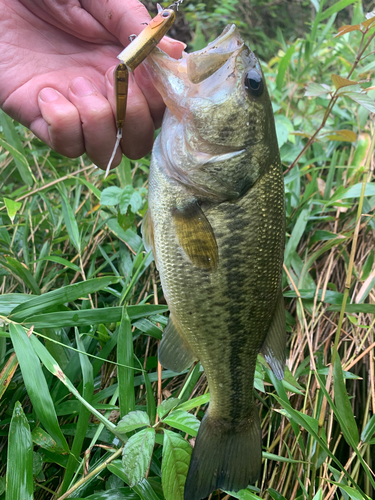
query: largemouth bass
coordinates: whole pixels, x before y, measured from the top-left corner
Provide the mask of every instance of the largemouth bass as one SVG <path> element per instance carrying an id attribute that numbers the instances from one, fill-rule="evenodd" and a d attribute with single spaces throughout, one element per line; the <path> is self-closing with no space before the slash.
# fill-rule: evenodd
<path id="1" fill-rule="evenodd" d="M 261 351 L 277 377 L 281 379 L 284 373 L 286 333 L 281 281 L 284 241 L 284 198 L 283 179 L 271 103 L 259 62 L 232 24 L 204 49 L 175 60 L 157 49 L 146 60 L 146 68 L 167 106 L 161 131 L 153 148 L 149 182 L 149 209 L 144 221 L 143 232 L 146 248 L 152 249 L 160 274 L 162 286 L 171 314 L 159 348 L 159 360 L 164 367 L 178 372 L 186 369 L 196 360 L 200 361 L 206 373 L 210 392 L 210 404 L 197 435 L 185 487 L 185 500 L 201 500 L 218 488 L 236 491 L 259 479 L 261 469 L 261 431 L 259 417 L 254 401 L 253 386 L 257 354 Z"/>

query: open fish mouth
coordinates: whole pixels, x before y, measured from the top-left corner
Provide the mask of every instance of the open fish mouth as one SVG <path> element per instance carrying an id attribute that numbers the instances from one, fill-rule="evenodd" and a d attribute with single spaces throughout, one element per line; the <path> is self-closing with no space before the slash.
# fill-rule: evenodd
<path id="1" fill-rule="evenodd" d="M 219 37 L 212 42 L 206 47 L 189 55 L 187 59 L 187 76 L 192 83 L 197 84 L 208 78 L 224 65 L 243 45 L 242 41 L 239 37 L 235 25 L 228 25 Z"/>
<path id="2" fill-rule="evenodd" d="M 214 93 L 215 88 L 222 87 L 225 80 L 235 80 L 227 78 L 236 72 L 236 59 L 241 50 L 246 47 L 235 25 L 228 25 L 218 37 L 204 48 L 198 51 L 190 53 L 183 52 L 181 59 L 177 60 L 172 58 L 158 48 L 153 51 L 143 63 L 151 77 L 154 84 L 169 108 L 174 111 L 178 100 L 178 107 L 185 107 L 183 98 L 188 98 L 197 96 L 208 97 Z M 209 78 L 216 74 L 215 81 Z M 227 87 L 232 83 L 228 81 Z M 207 89 L 205 83 L 207 81 Z"/>

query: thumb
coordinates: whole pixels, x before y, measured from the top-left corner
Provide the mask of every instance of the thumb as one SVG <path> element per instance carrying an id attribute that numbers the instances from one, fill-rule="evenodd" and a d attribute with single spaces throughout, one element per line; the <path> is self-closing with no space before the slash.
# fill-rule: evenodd
<path id="1" fill-rule="evenodd" d="M 108 0 L 104 2 L 100 0 L 81 0 L 82 6 L 113 35 L 117 38 L 124 47 L 129 44 L 129 36 L 134 34 L 138 35 L 144 28 L 150 22 L 151 18 L 146 8 L 137 0 Z M 172 57 L 179 58 L 185 46 L 183 43 L 172 39 L 165 36 L 159 46 Z"/>

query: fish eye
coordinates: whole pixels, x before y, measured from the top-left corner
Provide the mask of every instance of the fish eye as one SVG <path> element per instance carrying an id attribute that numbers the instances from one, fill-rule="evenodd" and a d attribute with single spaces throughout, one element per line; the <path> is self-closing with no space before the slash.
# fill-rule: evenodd
<path id="1" fill-rule="evenodd" d="M 262 95 L 264 87 L 262 76 L 259 72 L 254 69 L 251 69 L 247 74 L 244 81 L 245 88 L 247 92 L 251 95 L 255 97 L 258 97 Z"/>

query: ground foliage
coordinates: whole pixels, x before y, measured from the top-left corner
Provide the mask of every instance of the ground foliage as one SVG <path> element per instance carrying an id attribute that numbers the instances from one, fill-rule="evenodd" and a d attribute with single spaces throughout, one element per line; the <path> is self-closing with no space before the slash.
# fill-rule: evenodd
<path id="1" fill-rule="evenodd" d="M 0 146 L 0 499 L 44 499 L 181 500 L 192 444 L 209 399 L 206 380 L 199 364 L 183 375 L 157 368 L 157 345 L 167 321 L 167 310 L 152 256 L 144 252 L 139 227 L 147 206 L 148 157 L 136 162 L 126 160 L 107 178 L 84 157 L 71 161 L 56 154 L 2 112 Z M 283 382 L 277 381 L 261 356 L 258 360 L 255 385 L 263 432 L 263 478 L 257 485 L 235 494 L 216 492 L 211 499 L 361 499 L 374 497 L 375 389 L 374 364 L 375 263 L 374 240 L 375 183 L 370 181 L 373 169 L 375 57 L 373 13 L 367 20 L 360 2 L 347 0 L 327 3 L 312 2 L 311 21 L 302 37 L 289 41 L 279 33 L 275 54 L 263 66 L 273 103 L 281 155 L 285 171 L 287 230 L 283 283 L 288 331 L 288 368 Z M 213 32 L 229 21 L 244 22 L 233 7 L 242 2 L 228 1 L 212 5 L 218 15 L 203 20 Z M 185 10 L 197 44 L 203 32 L 194 19 L 199 4 L 189 3 Z M 345 28 L 337 20 L 338 13 L 347 19 Z"/>

